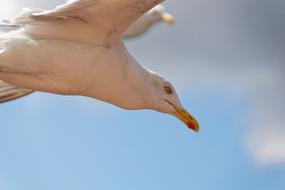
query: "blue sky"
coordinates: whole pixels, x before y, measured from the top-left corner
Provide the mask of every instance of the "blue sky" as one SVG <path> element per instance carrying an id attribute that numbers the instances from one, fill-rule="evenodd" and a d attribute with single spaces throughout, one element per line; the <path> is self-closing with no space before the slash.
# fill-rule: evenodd
<path id="1" fill-rule="evenodd" d="M 91 189 L 114 190 L 170 190 L 174 189 L 219 190 L 285 190 L 284 139 L 284 86 L 284 55 L 282 51 L 285 29 L 280 26 L 285 17 L 282 1 L 238 0 L 221 0 L 214 3 L 209 0 L 182 0 L 178 2 L 169 0 L 166 4 L 170 12 L 176 16 L 177 22 L 174 28 L 159 24 L 144 37 L 126 42 L 128 48 L 139 62 L 160 73 L 172 82 L 176 88 L 183 104 L 201 123 L 201 133 L 195 134 L 175 118 L 149 110 L 137 111 L 126 111 L 89 98 L 60 96 L 41 93 L 36 93 L 28 97 L 0 106 L 1 123 L 0 128 L 0 189 L 7 190 L 68 190 Z M 3 17 L 14 15 L 20 7 L 35 6 L 50 7 L 62 1 L 58 0 L 51 1 L 15 0 L 10 3 L 0 4 L 1 10 L 6 6 Z"/>
<path id="2" fill-rule="evenodd" d="M 130 189 L 145 190 L 196 189 L 200 190 L 225 189 L 241 189 L 284 190 L 284 168 L 258 166 L 247 154 L 243 146 L 243 137 L 246 129 L 240 126 L 240 120 L 247 111 L 247 98 L 234 102 L 230 101 L 220 92 L 203 95 L 191 92 L 181 95 L 184 101 L 190 99 L 194 102 L 191 106 L 192 112 L 199 118 L 202 130 L 199 134 L 195 134 L 174 118 L 151 111 L 124 111 L 109 105 L 86 98 L 74 97 L 65 97 L 38 93 L 24 99 L 3 105 L 1 109 L 0 148 L 1 152 L 0 163 L 0 184 L 4 190 L 26 190 L 41 189 L 46 190 L 75 189 L 104 189 L 109 190 Z M 39 99 L 37 105 L 29 105 L 35 99 Z"/>

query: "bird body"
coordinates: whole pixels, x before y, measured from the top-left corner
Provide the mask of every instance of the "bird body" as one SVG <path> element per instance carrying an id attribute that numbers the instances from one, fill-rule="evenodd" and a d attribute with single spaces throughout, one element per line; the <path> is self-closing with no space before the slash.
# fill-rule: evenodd
<path id="1" fill-rule="evenodd" d="M 164 6 L 160 4 L 156 6 L 149 11 L 140 18 L 133 24 L 132 24 L 124 34 L 124 39 L 134 38 L 135 37 L 140 36 L 148 31 L 153 24 L 160 22 L 164 22 L 170 25 L 174 23 L 174 19 L 172 15 L 169 14 Z M 8 101 L 22 97 L 30 94 L 34 92 L 34 91 L 30 89 L 22 88 L 15 86 L 0 80 L 0 103 Z M 18 30 L 22 28 L 24 24 L 13 24 L 9 21 L 5 19 L 1 21 L 0 28 L 0 34 Z M 22 11 L 21 16 L 16 20 L 20 20 L 26 22 L 31 19 L 29 17 L 34 13 L 44 12 L 45 11 L 40 9 L 34 8 L 24 8 Z"/>
<path id="2" fill-rule="evenodd" d="M 163 0 L 74 0 L 49 11 L 39 11 L 35 9 L 30 9 L 24 12 L 20 17 L 15 19 L 11 24 L 22 25 L 21 29 L 1 35 L 0 40 L 0 79 L 13 85 L 28 89 L 66 95 L 81 95 L 99 99 L 125 109 L 151 109 L 174 115 L 184 122 L 191 129 L 198 131 L 198 123 L 191 115 L 182 108 L 178 97 L 172 85 L 161 77 L 137 63 L 125 48 L 123 41 L 124 32 L 140 17 Z"/>
<path id="3" fill-rule="evenodd" d="M 0 69 L 0 78 L 5 81 L 23 88 L 40 91 L 68 95 L 82 95 L 96 98 L 127 109 L 139 109 L 146 105 L 147 94 L 139 94 L 140 91 L 131 88 L 143 88 L 147 92 L 146 86 L 142 83 L 150 77 L 160 77 L 138 64 L 129 55 L 122 44 L 116 44 L 108 46 L 81 43 L 64 40 L 42 39 L 32 39 L 26 36 L 18 37 L 14 35 L 5 42 L 6 51 L 0 56 L 0 62 L 5 64 L 1 64 Z M 128 101 L 122 101 L 124 96 L 129 97 Z M 132 98 L 132 97 L 140 96 L 140 98 Z"/>

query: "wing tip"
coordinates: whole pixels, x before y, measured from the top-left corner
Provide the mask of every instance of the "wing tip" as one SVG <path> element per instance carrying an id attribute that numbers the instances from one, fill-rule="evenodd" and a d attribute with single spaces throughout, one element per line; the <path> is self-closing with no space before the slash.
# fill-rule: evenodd
<path id="1" fill-rule="evenodd" d="M 0 103 L 3 103 L 11 101 L 28 95 L 32 93 L 34 92 L 32 90 L 20 88 L 9 84 L 5 82 L 0 80 Z"/>
<path id="2" fill-rule="evenodd" d="M 12 101 L 26 96 L 31 94 L 32 93 L 34 92 L 30 90 L 28 90 L 22 89 L 21 92 L 16 93 L 1 97 L 0 98 L 0 103 L 3 104 L 1 103 L 6 103 Z"/>

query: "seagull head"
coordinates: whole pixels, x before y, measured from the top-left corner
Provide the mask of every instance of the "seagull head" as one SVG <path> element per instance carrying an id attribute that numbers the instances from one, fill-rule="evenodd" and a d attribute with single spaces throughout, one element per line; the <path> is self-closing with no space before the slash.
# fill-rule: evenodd
<path id="1" fill-rule="evenodd" d="M 174 24 L 175 23 L 175 19 L 174 18 L 171 14 L 167 12 L 166 8 L 162 5 L 158 5 L 152 9 L 148 14 L 149 14 L 149 18 L 154 21 L 161 21 L 166 23 L 170 25 Z"/>
<path id="2" fill-rule="evenodd" d="M 197 120 L 187 111 L 183 107 L 180 102 L 179 98 L 172 84 L 169 82 L 160 77 L 152 78 L 154 79 L 152 80 L 155 99 L 155 103 L 156 101 L 154 109 L 160 112 L 169 114 L 174 116 L 180 120 L 187 125 L 187 127 L 195 131 L 195 132 L 199 132 L 199 124 Z"/>

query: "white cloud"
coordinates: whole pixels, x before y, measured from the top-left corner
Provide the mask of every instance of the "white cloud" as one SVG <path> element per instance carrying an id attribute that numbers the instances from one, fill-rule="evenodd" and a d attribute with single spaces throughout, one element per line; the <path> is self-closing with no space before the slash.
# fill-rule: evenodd
<path id="1" fill-rule="evenodd" d="M 285 162 L 285 153 L 284 149 L 285 145 L 285 131 L 284 126 L 277 126 L 273 124 L 273 126 L 271 123 L 271 126 L 266 126 L 270 128 L 271 129 L 265 129 L 262 131 L 259 129 L 255 128 L 251 134 L 249 143 L 249 147 L 254 153 L 255 159 L 261 164 L 282 164 L 282 166 Z"/>
<path id="2" fill-rule="evenodd" d="M 253 103 L 252 116 L 252 123 L 254 127 L 251 132 L 249 136 L 249 148 L 253 153 L 258 162 L 268 164 L 274 163 L 278 163 L 285 164 L 285 99 L 285 94 L 283 82 L 285 81 L 285 77 L 281 80 L 276 79 L 271 85 L 265 86 L 261 89 L 255 91 L 252 102 Z"/>

